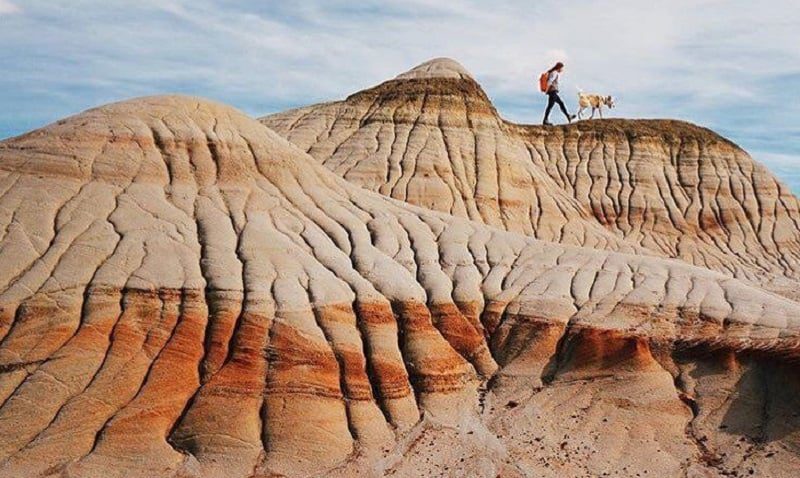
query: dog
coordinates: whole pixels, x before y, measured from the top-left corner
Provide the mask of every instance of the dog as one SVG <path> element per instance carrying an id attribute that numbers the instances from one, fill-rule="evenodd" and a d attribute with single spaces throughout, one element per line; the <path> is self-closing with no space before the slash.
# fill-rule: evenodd
<path id="1" fill-rule="evenodd" d="M 615 107 L 615 102 L 612 96 L 606 96 L 594 94 L 589 94 L 579 91 L 578 94 L 578 104 L 579 108 L 577 114 L 578 119 L 582 119 L 581 115 L 584 109 L 591 107 L 592 111 L 589 119 L 593 119 L 596 110 L 599 112 L 600 118 L 603 118 L 602 107 L 605 106 L 610 109 Z"/>

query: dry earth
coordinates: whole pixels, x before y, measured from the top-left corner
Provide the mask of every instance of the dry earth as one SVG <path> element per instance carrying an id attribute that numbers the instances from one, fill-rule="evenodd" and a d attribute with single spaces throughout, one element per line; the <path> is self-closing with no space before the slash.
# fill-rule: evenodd
<path id="1" fill-rule="evenodd" d="M 456 61 L 438 58 L 378 86 L 354 94 L 343 101 L 311 106 L 262 118 L 262 122 L 298 146 L 340 176 L 363 187 L 400 200 L 549 241 L 626 251 L 636 248 L 727 273 L 788 295 L 796 294 L 800 272 L 800 216 L 797 199 L 771 173 L 733 143 L 706 129 L 681 121 L 613 119 L 586 121 L 560 127 L 518 125 L 502 120 L 481 87 Z"/>
<path id="2" fill-rule="evenodd" d="M 537 476 L 794 476 L 800 465 L 800 304 L 758 286 L 795 283 L 798 203 L 768 172 L 729 142 L 691 125 L 660 122 L 591 122 L 549 131 L 502 122 L 468 73 L 450 60 L 436 60 L 351 99 L 265 119 L 298 146 L 230 107 L 189 97 L 149 97 L 100 107 L 0 144 L 0 477 Z M 393 100 L 399 103 L 396 113 L 372 124 L 370 119 Z M 485 100 L 482 111 L 473 96 L 452 99 L 455 85 Z M 413 99 L 420 89 L 441 88 L 442 94 L 422 93 L 433 110 Z M 359 111 L 365 98 L 371 98 L 373 116 Z M 407 135 L 397 147 L 385 135 Z"/>

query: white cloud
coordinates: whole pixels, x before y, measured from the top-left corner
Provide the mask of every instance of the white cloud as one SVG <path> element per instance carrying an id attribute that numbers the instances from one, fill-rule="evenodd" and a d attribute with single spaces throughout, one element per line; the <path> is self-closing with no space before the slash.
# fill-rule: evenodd
<path id="1" fill-rule="evenodd" d="M 787 169 L 791 168 L 796 170 L 796 174 L 800 177 L 800 155 L 787 154 L 764 151 L 754 151 L 750 153 L 754 159 L 776 167 L 787 168 Z"/>
<path id="2" fill-rule="evenodd" d="M 762 163 L 781 179 L 796 195 L 800 195 L 800 154 L 795 155 L 771 152 L 767 151 L 755 151 L 750 153 L 754 159 Z"/>
<path id="3" fill-rule="evenodd" d="M 12 14 L 21 12 L 21 9 L 19 7 L 8 0 L 0 0 L 0 15 Z"/>

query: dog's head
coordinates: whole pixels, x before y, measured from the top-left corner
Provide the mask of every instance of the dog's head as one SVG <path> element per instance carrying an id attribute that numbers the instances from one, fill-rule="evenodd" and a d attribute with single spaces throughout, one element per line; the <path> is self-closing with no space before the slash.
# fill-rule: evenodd
<path id="1" fill-rule="evenodd" d="M 606 95 L 603 99 L 603 103 L 609 108 L 614 108 L 615 106 L 615 102 L 611 95 L 607 96 Z"/>

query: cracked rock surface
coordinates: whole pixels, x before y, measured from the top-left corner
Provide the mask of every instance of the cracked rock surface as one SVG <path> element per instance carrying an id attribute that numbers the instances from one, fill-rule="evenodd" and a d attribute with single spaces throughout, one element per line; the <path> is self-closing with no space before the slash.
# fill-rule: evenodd
<path id="1" fill-rule="evenodd" d="M 662 226 L 636 236 L 598 222 L 581 198 L 535 162 L 529 166 L 538 179 L 520 183 L 541 188 L 542 222 L 489 219 L 490 194 L 461 211 L 420 201 L 438 191 L 405 180 L 402 197 L 338 171 L 329 164 L 231 107 L 195 98 L 162 95 L 105 105 L 0 144 L 0 477 L 531 476 L 745 476 L 792 476 L 800 465 L 799 303 L 756 286 L 743 261 L 729 271 L 670 259 L 646 243 Z M 402 79 L 472 81 L 458 64 L 433 61 Z M 796 214 L 793 197 L 781 191 L 771 217 L 758 207 L 747 220 L 773 225 Z M 775 262 L 752 260 L 789 281 L 797 262 L 788 252 Z M 792 244 L 790 230 L 772 234 L 776 254 Z M 751 180 L 734 173 L 730 182 Z"/>
<path id="2" fill-rule="evenodd" d="M 609 119 L 578 122 L 568 126 L 546 127 L 514 124 L 502 119 L 481 88 L 463 67 L 448 58 L 429 61 L 378 86 L 353 94 L 345 100 L 301 108 L 261 118 L 262 122 L 297 145 L 338 175 L 367 189 L 420 206 L 553 242 L 660 255 L 723 272 L 796 298 L 800 275 L 800 216 L 797 199 L 774 176 L 739 147 L 707 129 L 679 121 Z"/>

